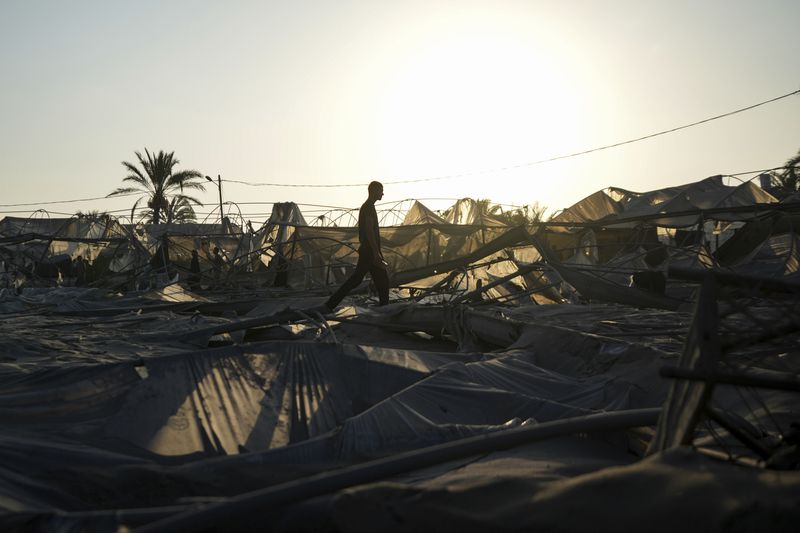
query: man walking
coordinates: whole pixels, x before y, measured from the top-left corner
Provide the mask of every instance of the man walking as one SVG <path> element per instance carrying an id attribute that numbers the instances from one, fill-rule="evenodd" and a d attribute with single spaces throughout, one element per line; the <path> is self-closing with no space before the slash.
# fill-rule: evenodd
<path id="1" fill-rule="evenodd" d="M 380 182 L 374 181 L 368 185 L 368 198 L 361 207 L 359 211 L 358 226 L 360 247 L 358 252 L 359 256 L 355 271 L 344 283 L 328 300 L 325 305 L 332 311 L 348 293 L 360 284 L 368 271 L 370 273 L 379 295 L 380 305 L 388 305 L 389 282 L 386 262 L 381 251 L 377 213 L 375 209 L 375 202 L 383 197 L 383 186 Z"/>

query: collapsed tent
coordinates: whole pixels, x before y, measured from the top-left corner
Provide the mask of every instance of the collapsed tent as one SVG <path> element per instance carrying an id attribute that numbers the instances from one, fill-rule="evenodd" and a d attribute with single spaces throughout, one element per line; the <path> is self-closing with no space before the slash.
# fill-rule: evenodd
<path id="1" fill-rule="evenodd" d="M 663 364 L 676 359 L 691 315 L 669 311 L 637 311 L 625 306 L 522 306 L 509 318 L 499 309 L 475 311 L 398 304 L 392 309 L 328 318 L 346 338 L 372 338 L 372 345 L 301 339 L 184 351 L 174 331 L 193 324 L 182 318 L 146 322 L 134 316 L 88 327 L 73 319 L 38 318 L 69 343 L 69 331 L 83 331 L 86 348 L 111 350 L 92 361 L 80 352 L 50 366 L 19 365 L 31 356 L 8 350 L 0 364 L 0 416 L 6 429 L 0 441 L 0 467 L 4 474 L 0 488 L 8 525 L 42 530 L 58 527 L 104 528 L 140 524 L 196 511 L 197 502 L 225 502 L 227 497 L 296 480 L 400 453 L 600 414 L 658 408 L 667 397 L 668 383 L 658 376 Z M 628 466 L 643 452 L 652 433 L 630 430 L 593 437 L 564 437 L 556 447 L 545 442 L 509 452 L 494 452 L 489 460 L 521 465 L 537 457 L 555 464 L 571 460 L 575 470 L 559 470 L 564 481 L 605 468 Z M 718 389 L 715 403 L 772 438 L 774 420 L 785 428 L 796 416 L 792 392 L 773 391 L 757 396 L 769 413 L 748 410 L 751 401 L 734 389 Z M 457 353 L 383 347 L 393 342 L 382 324 L 407 331 L 426 345 L 419 328 L 452 338 L 471 337 L 472 351 Z M 427 495 L 429 479 L 445 481 L 464 463 L 455 462 L 401 481 L 410 490 Z M 300 518 L 291 507 L 271 510 L 288 527 L 338 519 L 317 507 L 303 507 L 312 514 Z M 765 358 L 760 347 L 733 356 L 736 361 L 760 361 L 750 367 L 766 373 L 778 363 L 794 369 L 795 359 Z M 541 491 L 553 480 L 528 470 L 539 481 L 508 501 Z M 14 318 L 2 333 L 13 340 L 27 334 Z M 776 354 L 796 342 L 790 336 L 770 353 Z M 114 343 L 102 342 L 109 328 L 117 328 Z M 135 348 L 146 338 L 152 352 L 144 354 Z M 326 327 L 307 322 L 307 333 Z M 337 498 L 324 505 L 343 506 L 346 502 Z M 496 349 L 475 351 L 481 343 L 492 345 Z M 360 492 L 360 497 L 375 498 L 378 492 Z M 486 524 L 506 519 L 502 512 Z M 752 496 L 762 502 L 768 491 Z M 735 441 L 721 444 L 739 450 Z M 476 516 L 465 523 L 481 523 Z"/>
<path id="2" fill-rule="evenodd" d="M 536 245 L 486 202 L 463 198 L 439 215 L 416 200 L 408 207 L 400 225 L 381 228 L 382 244 L 395 286 L 408 296 L 473 293 L 477 299 L 505 301 L 510 304 L 609 301 L 674 308 L 691 297 L 685 284 L 666 282 L 664 274 L 670 267 L 714 266 L 716 250 L 743 226 L 762 216 L 764 206 L 781 205 L 771 195 L 749 182 L 734 186 L 725 186 L 720 175 L 693 183 L 639 194 L 614 187 L 593 194 L 545 222 L 530 222 L 526 228 L 528 235 L 538 235 Z M 103 253 L 86 253 L 93 263 L 90 282 L 98 286 L 126 289 L 151 288 L 175 281 L 190 282 L 194 290 L 229 290 L 234 287 L 329 291 L 350 275 L 357 259 L 357 233 L 355 228 L 334 225 L 341 217 L 329 217 L 330 225 L 310 226 L 297 204 L 276 203 L 268 220 L 257 231 L 249 225 L 247 231 L 227 220 L 222 224 L 170 224 L 121 227 L 121 241 L 101 243 Z M 46 250 L 36 252 L 41 262 L 64 262 L 62 251 L 74 260 L 76 245 L 64 248 L 57 239 L 70 237 L 77 222 L 5 219 L 3 235 L 35 229 L 50 235 Z M 11 256 L 26 248 L 29 256 L 33 240 L 8 251 Z M 198 252 L 199 273 L 192 272 L 192 252 Z M 26 273 L 28 285 L 35 282 L 35 272 Z M 786 257 L 788 273 L 791 269 L 791 249 Z M 631 285 L 645 294 L 625 289 Z M 776 245 L 785 249 L 792 241 Z M 489 284 L 491 289 L 475 291 Z"/>
<path id="3" fill-rule="evenodd" d="M 235 454 L 244 451 L 262 451 L 291 444 L 331 431 L 360 410 L 411 384 L 449 360 L 442 355 L 311 343 L 292 342 L 252 345 L 246 349 L 227 348 L 105 365 L 46 370 L 3 380 L 1 417 L 3 424 L 20 432 L 42 432 L 85 443 L 105 443 L 111 448 L 140 449 L 139 453 L 170 457 L 177 456 Z M 18 392 L 37 388 L 35 395 Z"/>
<path id="4" fill-rule="evenodd" d="M 738 208 L 779 202 L 775 197 L 749 181 L 736 186 L 725 185 L 721 176 L 713 176 L 700 181 L 678 186 L 642 193 L 611 187 L 604 191 L 599 191 L 582 200 L 553 217 L 552 222 L 598 222 L 631 223 L 638 219 L 654 219 L 656 225 L 674 227 L 689 226 L 697 224 L 697 215 L 689 212 L 694 211 L 712 212 L 714 218 L 722 220 L 740 220 L 742 216 L 737 213 Z"/>
<path id="5" fill-rule="evenodd" d="M 31 284 L 0 290 L 0 421 L 0 524 L 11 530 L 249 531 L 255 523 L 276 531 L 485 530 L 539 528 L 594 529 L 613 498 L 623 493 L 632 503 L 615 527 L 624 531 L 652 527 L 652 520 L 689 531 L 725 530 L 749 516 L 755 530 L 793 523 L 798 491 L 797 410 L 800 313 L 794 207 L 775 203 L 752 186 L 728 187 L 714 179 L 644 194 L 614 189 L 594 195 L 550 221 L 515 225 L 481 201 L 463 199 L 440 215 L 416 201 L 396 225 L 380 228 L 385 254 L 392 272 L 392 304 L 375 308 L 366 282 L 334 314 L 321 306 L 334 286 L 350 274 L 357 259 L 357 229 L 311 224 L 295 203 L 276 204 L 269 220 L 257 230 L 243 224 L 122 227 L 122 237 L 104 233 L 90 244 L 127 262 L 127 267 L 93 279 L 89 287 L 48 286 L 32 272 Z M 60 245 L 89 239 L 44 224 L 32 234 L 9 222 L 1 244 L 13 264 L 29 242 L 43 259 Z M 191 251 L 199 251 L 200 279 L 191 280 Z M 594 519 L 570 512 L 579 503 Z M 698 515 L 695 523 L 681 523 L 684 514 Z"/>

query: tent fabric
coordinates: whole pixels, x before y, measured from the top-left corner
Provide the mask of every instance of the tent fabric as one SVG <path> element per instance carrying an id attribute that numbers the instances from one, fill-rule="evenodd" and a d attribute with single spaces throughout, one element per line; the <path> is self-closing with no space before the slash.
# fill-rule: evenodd
<path id="1" fill-rule="evenodd" d="M 797 277 L 800 270 L 800 239 L 794 232 L 771 235 L 754 250 L 734 267 L 734 271 L 745 274 L 769 277 Z"/>
<path id="2" fill-rule="evenodd" d="M 797 237 L 796 228 L 800 227 L 800 218 L 796 214 L 781 214 L 766 216 L 747 222 L 730 238 L 717 249 L 714 255 L 722 265 L 734 268 L 742 272 L 767 275 L 792 275 L 797 269 L 794 257 L 797 252 Z"/>
<path id="3" fill-rule="evenodd" d="M 656 296 L 625 286 L 629 273 L 654 270 L 647 257 L 658 235 L 638 229 L 638 216 L 691 231 L 679 246 L 665 248 L 657 267 L 723 268 L 778 277 L 795 276 L 800 259 L 792 215 L 752 217 L 714 254 L 699 237 L 713 223 L 677 214 L 692 209 L 724 209 L 772 201 L 753 185 L 730 187 L 714 178 L 644 194 L 610 188 L 561 215 L 566 219 L 616 221 L 618 228 L 543 230 L 532 240 L 527 228 L 498 224 L 480 201 L 460 200 L 443 218 L 415 203 L 402 225 L 380 228 L 386 254 L 396 278 L 423 288 L 446 278 L 451 284 L 437 306 L 399 301 L 385 307 L 347 306 L 334 315 L 214 336 L 211 348 L 191 346 L 193 332 L 232 329 L 235 312 L 257 319 L 285 309 L 310 309 L 324 301 L 326 288 L 347 276 L 356 260 L 357 232 L 351 227 L 311 227 L 296 204 L 275 204 L 269 222 L 257 232 L 210 234 L 212 227 L 124 230 L 122 241 L 90 237 L 101 229 L 78 221 L 57 227 L 42 223 L 36 235 L 23 223 L 4 222 L 3 248 L 49 260 L 97 244 L 110 264 L 124 257 L 129 271 L 138 272 L 166 236 L 174 264 L 180 267 L 192 248 L 222 247 L 232 271 L 287 266 L 289 288 L 314 290 L 279 298 L 289 290 L 205 293 L 200 297 L 176 284 L 122 296 L 94 288 L 0 290 L 0 530 L 111 530 L 140 520 L 376 458 L 469 437 L 586 414 L 661 406 L 669 386 L 658 371 L 676 361 L 693 316 L 669 309 L 688 300 Z M 576 502 L 589 502 L 597 490 L 662 495 L 665 484 L 694 489 L 696 508 L 707 507 L 708 465 L 678 450 L 628 466 L 644 448 L 646 429 L 587 437 L 575 436 L 449 463 L 293 506 L 288 515 L 241 514 L 246 526 L 265 522 L 276 529 L 313 529 L 317 518 L 346 532 L 377 526 L 426 530 L 445 525 L 454 529 L 565 525 Z M 796 394 L 774 390 L 753 391 L 717 384 L 712 403 L 771 446 L 797 417 Z M 745 363 L 755 375 L 796 374 L 796 333 L 756 345 L 732 346 L 725 356 L 734 368 Z M 759 498 L 738 497 L 724 501 L 746 514 L 765 502 L 794 503 L 796 475 L 778 479 L 770 473 L 759 476 Z M 539 267 L 487 290 L 485 297 L 500 300 L 522 295 L 520 306 L 452 297 L 482 281 L 486 285 L 532 265 Z M 759 301 L 746 303 L 764 325 L 783 323 L 786 308 Z M 715 437 L 699 427 L 696 444 L 747 452 L 729 436 Z M 753 331 L 746 313 L 725 314 L 725 334 Z M 625 304 L 532 305 L 580 301 L 574 287 L 585 297 Z M 713 474 L 714 483 L 731 473 L 753 472 L 726 466 Z M 713 216 L 733 220 L 744 215 L 723 212 Z M 248 277 L 259 288 L 262 278 Z"/>
<path id="4" fill-rule="evenodd" d="M 319 511 L 319 528 L 356 533 L 375 531 L 411 532 L 416 531 L 643 531 L 650 530 L 701 533 L 731 529 L 789 531 L 793 530 L 800 493 L 800 475 L 796 472 L 782 472 L 733 467 L 709 458 L 686 446 L 633 464 L 598 440 L 570 438 L 528 446 L 515 452 L 498 452 L 463 465 L 457 471 L 439 472 L 429 469 L 416 475 L 353 488 L 328 501 L 325 509 Z M 297 513 L 284 519 L 276 530 L 282 533 L 310 520 Z M 304 507 L 305 517 L 313 516 L 308 505 Z"/>
<path id="5" fill-rule="evenodd" d="M 315 343 L 263 343 L 256 349 L 227 348 L 121 363 L 47 370 L 15 377 L 5 376 L 0 393 L 0 420 L 9 431 L 67 431 L 70 436 L 83 435 L 88 439 L 114 439 L 159 456 L 170 456 L 235 454 L 245 450 L 265 450 L 301 441 L 332 430 L 356 412 L 409 385 L 445 362 L 441 355 L 388 350 L 361 350 L 355 347 Z M 36 388 L 37 393 L 20 392 Z"/>
<path id="6" fill-rule="evenodd" d="M 402 390 L 371 408 L 346 420 L 339 429 L 296 443 L 257 453 L 248 461 L 261 466 L 290 464 L 311 466 L 349 463 L 401 451 L 495 431 L 525 423 L 536 423 L 568 416 L 577 416 L 591 411 L 623 409 L 636 405 L 648 405 L 656 400 L 657 395 L 646 396 L 638 393 L 636 385 L 619 379 L 602 376 L 591 378 L 574 378 L 541 369 L 517 355 L 501 362 L 452 363 L 433 375 Z M 553 393 L 559 400 L 542 397 Z M 240 460 L 232 458 L 232 465 Z"/>
<path id="7" fill-rule="evenodd" d="M 457 225 L 507 226 L 507 224 L 486 212 L 481 202 L 470 198 L 464 198 L 459 200 L 444 213 L 443 218 L 447 223 Z"/>
<path id="8" fill-rule="evenodd" d="M 598 274 L 587 270 L 580 270 L 574 266 L 563 263 L 556 258 L 555 254 L 545 246 L 539 246 L 548 262 L 558 273 L 562 279 L 573 287 L 584 297 L 588 299 L 625 304 L 635 307 L 652 307 L 673 310 L 677 310 L 682 303 L 680 300 L 632 287 L 618 284 L 610 280 L 605 279 Z"/>
<path id="9" fill-rule="evenodd" d="M 596 192 L 557 214 L 550 220 L 553 222 L 591 222 L 601 220 L 619 213 L 623 210 L 622 205 L 610 197 L 606 192 L 601 190 Z"/>
<path id="10" fill-rule="evenodd" d="M 657 372 L 680 352 L 681 342 L 656 332 L 687 324 L 687 314 L 608 305 L 584 306 L 494 307 L 465 323 L 479 333 L 503 323 L 518 331 L 499 351 L 461 354 L 315 342 L 275 342 L 177 353 L 165 334 L 187 325 L 188 320 L 161 320 L 145 323 L 133 315 L 105 325 L 107 355 L 96 353 L 99 324 L 79 324 L 61 317 L 39 316 L 14 319 L 3 332 L 25 320 L 58 331 L 58 361 L 49 353 L 40 357 L 50 362 L 22 367 L 2 352 L 0 390 L 0 501 L 0 524 L 23 524 L 22 529 L 52 529 L 56 524 L 99 528 L 126 522 L 120 509 L 192 505 L 298 478 L 367 459 L 516 426 L 556 420 L 584 413 L 659 406 L 668 386 Z M 592 439 L 572 438 L 492 456 L 492 460 L 511 461 L 523 453 L 532 460 L 561 466 L 556 476 L 565 481 L 601 468 L 629 464 L 632 436 L 617 433 Z M 404 480 L 438 479 L 443 485 L 458 476 L 475 487 L 497 478 L 464 473 L 471 460 L 439 465 L 432 471 L 410 474 Z M 779 420 L 793 421 L 795 399 L 790 393 L 766 392 L 760 397 Z M 715 392 L 714 404 L 755 422 L 739 394 L 720 385 Z M 412 322 L 433 322 L 434 311 L 428 306 L 399 306 L 396 313 L 386 312 L 391 323 Z M 554 477 L 527 469 L 530 486 L 543 487 Z M 82 352 L 69 355 L 64 347 L 82 335 Z M 129 352 L 124 342 L 137 340 L 152 353 Z M 764 367 L 796 364 L 777 356 Z M 644 337 L 628 337 L 644 329 L 652 331 Z M 752 361 L 752 353 L 742 353 L 739 358 Z M 142 329 L 154 330 L 145 342 Z M 427 492 L 421 506 L 433 502 Z"/>
<path id="11" fill-rule="evenodd" d="M 384 227 L 380 229 L 384 255 L 389 265 L 390 272 L 402 272 L 420 268 L 469 255 L 509 230 L 506 226 L 487 227 L 444 224 L 438 225 Z M 358 238 L 356 228 L 304 227 L 295 227 L 290 239 L 282 245 L 283 252 L 289 261 L 289 280 L 292 285 L 309 287 L 340 283 L 347 277 L 357 261 Z"/>
<path id="12" fill-rule="evenodd" d="M 626 409 L 637 403 L 631 399 L 636 387 L 632 384 L 600 376 L 593 378 L 577 379 L 543 369 L 528 362 L 522 354 L 489 361 L 450 366 L 346 422 L 337 438 L 337 458 L 369 457 L 482 433 L 526 421 L 536 423 L 585 414 L 592 411 Z"/>
<path id="13" fill-rule="evenodd" d="M 111 218 L 88 219 L 79 217 L 61 218 L 33 218 L 5 217 L 0 222 L 0 236 L 12 236 L 28 234 L 33 234 L 43 237 L 59 238 L 106 239 L 125 236 L 124 227 Z"/>
<path id="14" fill-rule="evenodd" d="M 230 224 L 172 224 L 123 226 L 110 219 L 77 217 L 69 219 L 23 218 L 8 217 L 0 221 L 0 238 L 20 238 L 21 234 L 47 236 L 54 240 L 30 237 L 26 243 L 12 243 L 3 248 L 3 256 L 18 257 L 18 263 L 28 266 L 60 254 L 89 257 L 99 277 L 120 274 L 137 277 L 139 285 L 153 284 L 152 273 L 146 266 L 166 235 L 170 243 L 170 258 L 182 280 L 187 278 L 191 250 L 200 250 L 202 271 L 211 271 L 210 248 L 219 247 L 226 259 L 225 279 L 240 272 L 267 275 L 258 279 L 261 285 L 274 278 L 276 285 L 308 289 L 340 284 L 350 274 L 357 259 L 357 235 L 355 228 L 311 227 L 296 203 L 275 203 L 269 218 L 260 230 L 244 232 Z M 733 187 L 724 185 L 721 177 L 716 176 L 693 183 L 642 193 L 612 187 L 595 193 L 555 216 L 552 221 L 560 224 L 601 222 L 611 226 L 590 235 L 582 228 L 548 227 L 541 238 L 553 247 L 561 261 L 585 257 L 577 254 L 583 246 L 596 262 L 604 263 L 618 254 L 630 252 L 631 243 L 638 240 L 648 250 L 657 244 L 657 238 L 630 232 L 641 216 L 653 223 L 670 227 L 689 227 L 699 224 L 698 215 L 670 216 L 688 209 L 722 209 L 776 202 L 775 198 L 750 182 Z M 487 213 L 486 201 L 465 198 L 457 201 L 441 217 L 415 200 L 400 226 L 380 228 L 390 272 L 405 272 L 467 256 L 506 231 L 508 224 Z M 712 217 L 723 220 L 744 220 L 752 217 L 747 213 L 716 213 Z M 125 277 L 108 280 L 111 286 L 127 283 Z"/>
<path id="15" fill-rule="evenodd" d="M 74 260 L 79 255 L 91 261 L 106 264 L 110 257 L 124 253 L 130 236 L 125 227 L 109 217 L 93 219 L 78 217 L 50 219 L 40 218 L 22 218 L 6 217 L 0 221 L 0 236 L 10 240 L 16 237 L 23 240 L 6 246 L 3 255 L 8 267 L 32 269 L 32 265 L 39 263 L 44 264 L 58 256 L 64 256 Z"/>
<path id="16" fill-rule="evenodd" d="M 723 183 L 721 176 L 713 176 L 697 182 L 643 193 L 638 193 L 616 188 L 596 192 L 568 208 L 552 219 L 556 222 L 578 222 L 601 221 L 608 223 L 618 219 L 621 223 L 627 219 L 639 217 L 649 218 L 652 223 L 668 227 L 682 227 L 696 225 L 698 220 L 697 215 L 670 216 L 671 214 L 686 211 L 732 208 L 767 203 L 778 203 L 777 199 L 751 182 L 747 182 L 736 186 L 728 186 Z M 739 220 L 749 218 L 750 214 L 723 213 L 710 214 L 713 219 L 724 220 Z"/>
<path id="17" fill-rule="evenodd" d="M 223 223 L 171 223 L 149 224 L 131 224 L 125 225 L 128 230 L 148 241 L 157 241 L 165 235 L 190 235 L 194 236 L 213 235 L 223 235 L 227 233 L 241 233 L 241 229 L 231 225 L 227 220 Z"/>
<path id="18" fill-rule="evenodd" d="M 436 224 L 443 224 L 447 222 L 442 217 L 438 215 L 418 201 L 415 200 L 407 212 L 403 220 L 402 225 L 413 225 Z"/>
<path id="19" fill-rule="evenodd" d="M 298 205 L 293 202 L 279 202 L 274 204 L 269 218 L 265 225 L 276 224 L 281 223 L 302 226 L 308 225 Z"/>

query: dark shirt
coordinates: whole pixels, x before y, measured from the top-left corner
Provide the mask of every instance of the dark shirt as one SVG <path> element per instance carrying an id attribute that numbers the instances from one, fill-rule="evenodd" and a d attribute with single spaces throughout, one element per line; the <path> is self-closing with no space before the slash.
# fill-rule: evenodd
<path id="1" fill-rule="evenodd" d="M 81 260 L 76 260 L 73 268 L 76 278 L 76 283 L 80 285 L 84 284 L 86 280 L 86 264 L 83 259 L 79 259 Z"/>
<path id="2" fill-rule="evenodd" d="M 199 260 L 198 256 L 194 255 L 191 260 L 190 267 L 190 271 L 193 273 L 199 273 L 200 271 L 200 267 Z"/>
<path id="3" fill-rule="evenodd" d="M 199 283 L 201 278 L 200 275 L 200 269 L 199 258 L 197 254 L 193 254 L 190 265 L 190 271 L 191 273 L 188 280 L 191 285 L 195 285 Z"/>
<path id="4" fill-rule="evenodd" d="M 361 207 L 359 211 L 358 224 L 360 248 L 360 253 L 369 253 L 376 252 L 380 255 L 380 237 L 377 214 L 373 203 L 366 201 Z M 378 250 L 373 251 L 371 247 L 370 241 L 368 236 L 371 232 L 374 236 L 374 241 L 378 248 Z"/>

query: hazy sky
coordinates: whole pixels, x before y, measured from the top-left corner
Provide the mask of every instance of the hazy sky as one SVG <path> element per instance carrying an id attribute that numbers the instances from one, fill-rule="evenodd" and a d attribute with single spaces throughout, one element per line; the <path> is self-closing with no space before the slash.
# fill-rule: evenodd
<path id="1" fill-rule="evenodd" d="M 387 184 L 385 199 L 475 197 L 516 204 L 539 202 L 555 210 L 609 185 L 642 191 L 692 181 L 709 176 L 778 166 L 800 149 L 800 96 L 670 135 L 598 153 L 540 165 L 522 164 L 633 138 L 706 118 L 800 89 L 800 0 L 743 0 L 425 1 L 87 1 L 0 0 L 0 178 L 4 187 L 0 205 L 102 196 L 122 184 L 122 160 L 135 161 L 134 150 L 174 150 L 182 165 L 216 177 L 254 182 L 333 184 L 404 180 L 487 170 L 464 177 L 413 184 Z M 357 207 L 366 195 L 364 188 L 275 188 L 223 183 L 224 199 L 237 202 L 247 217 L 260 222 L 269 208 L 244 202 L 291 202 Z M 43 206 L 54 212 L 126 209 L 133 200 L 121 199 Z M 217 201 L 216 186 L 199 196 L 210 205 L 198 210 L 206 214 Z M 432 200 L 423 202 L 437 209 L 450 202 Z M 33 207 L 0 207 L 2 214 Z"/>

